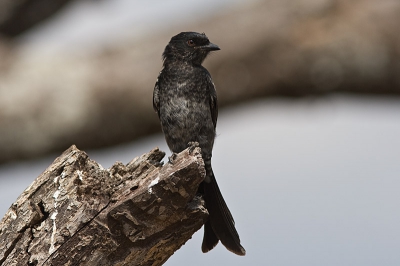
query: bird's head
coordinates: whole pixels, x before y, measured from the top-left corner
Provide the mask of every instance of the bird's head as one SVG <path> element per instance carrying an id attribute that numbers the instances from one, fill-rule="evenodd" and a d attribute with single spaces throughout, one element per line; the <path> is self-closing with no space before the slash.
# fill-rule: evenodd
<path id="1" fill-rule="evenodd" d="M 220 50 L 218 46 L 210 42 L 206 35 L 204 33 L 188 32 L 182 32 L 172 38 L 166 47 L 164 51 L 163 56 L 164 64 L 170 62 L 179 61 L 183 61 L 188 63 L 192 63 L 196 65 L 200 65 L 211 51 Z"/>

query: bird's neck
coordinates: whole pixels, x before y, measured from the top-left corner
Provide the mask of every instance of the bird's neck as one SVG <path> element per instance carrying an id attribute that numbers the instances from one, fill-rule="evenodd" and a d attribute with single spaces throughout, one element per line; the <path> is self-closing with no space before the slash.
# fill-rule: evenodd
<path id="1" fill-rule="evenodd" d="M 166 69 L 190 69 L 195 68 L 201 66 L 201 64 L 196 64 L 192 62 L 183 60 L 165 60 L 163 64 L 163 68 Z"/>

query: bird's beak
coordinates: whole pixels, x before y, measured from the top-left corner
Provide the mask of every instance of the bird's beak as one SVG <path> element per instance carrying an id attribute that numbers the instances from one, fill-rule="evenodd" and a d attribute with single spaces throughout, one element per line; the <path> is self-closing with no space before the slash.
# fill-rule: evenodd
<path id="1" fill-rule="evenodd" d="M 206 45 L 200 47 L 200 49 L 207 51 L 211 51 L 220 50 L 219 46 L 216 45 L 212 43 L 210 43 Z"/>

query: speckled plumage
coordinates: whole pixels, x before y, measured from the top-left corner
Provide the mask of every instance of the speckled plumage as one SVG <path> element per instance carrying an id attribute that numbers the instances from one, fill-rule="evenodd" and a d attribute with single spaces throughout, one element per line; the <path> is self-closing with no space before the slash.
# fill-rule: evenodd
<path id="1" fill-rule="evenodd" d="M 167 143 L 172 152 L 178 153 L 187 148 L 189 142 L 198 142 L 201 149 L 206 168 L 206 177 L 199 190 L 203 194 L 210 216 L 204 227 L 204 235 L 202 249 L 204 253 L 210 250 L 220 241 L 227 249 L 239 255 L 245 255 L 245 250 L 240 244 L 240 240 L 234 225 L 233 218 L 220 192 L 211 167 L 212 148 L 214 143 L 218 112 L 216 91 L 209 72 L 201 65 L 210 51 L 219 50 L 218 46 L 210 43 L 206 35 L 193 32 L 184 32 L 172 37 L 163 54 L 163 68 L 158 77 L 153 94 L 153 106 L 159 117 Z"/>

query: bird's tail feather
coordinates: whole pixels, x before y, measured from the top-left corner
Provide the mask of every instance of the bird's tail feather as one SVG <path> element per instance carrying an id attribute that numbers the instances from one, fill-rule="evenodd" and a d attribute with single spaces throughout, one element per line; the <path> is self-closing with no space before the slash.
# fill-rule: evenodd
<path id="1" fill-rule="evenodd" d="M 209 251 L 217 245 L 219 239 L 226 248 L 237 255 L 245 255 L 245 250 L 241 245 L 239 236 L 235 228 L 234 220 L 223 198 L 213 173 L 210 162 L 205 162 L 208 180 L 203 182 L 204 196 L 207 210 L 209 211 L 209 219 L 204 226 L 204 236 L 202 246 L 202 251 L 205 252 Z"/>
<path id="2" fill-rule="evenodd" d="M 202 247 L 202 252 L 205 253 L 209 251 L 215 247 L 218 244 L 219 240 L 217 236 L 215 235 L 214 230 L 213 230 L 209 219 L 204 225 L 204 233 Z"/>

